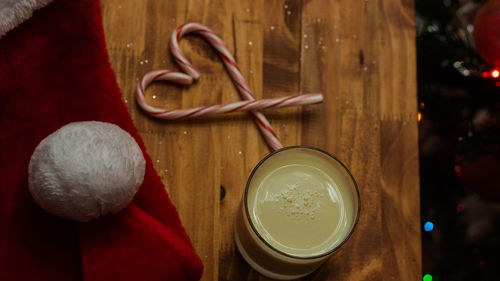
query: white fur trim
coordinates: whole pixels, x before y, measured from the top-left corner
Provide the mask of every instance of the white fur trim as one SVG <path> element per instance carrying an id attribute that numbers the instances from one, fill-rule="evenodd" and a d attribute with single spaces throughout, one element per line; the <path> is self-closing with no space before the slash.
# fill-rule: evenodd
<path id="1" fill-rule="evenodd" d="M 130 203 L 143 181 L 145 173 L 145 159 L 139 146 L 131 135 L 115 124 L 92 121 L 68 123 L 41 141 L 35 150 L 31 158 L 28 169 L 28 179 L 29 189 L 35 201 L 49 213 L 79 221 L 88 221 L 101 215 L 118 212 Z"/>
<path id="2" fill-rule="evenodd" d="M 54 0 L 0 0 L 0 39 L 9 31 L 13 29 L 20 24 L 31 17 L 34 11 L 43 7 Z"/>

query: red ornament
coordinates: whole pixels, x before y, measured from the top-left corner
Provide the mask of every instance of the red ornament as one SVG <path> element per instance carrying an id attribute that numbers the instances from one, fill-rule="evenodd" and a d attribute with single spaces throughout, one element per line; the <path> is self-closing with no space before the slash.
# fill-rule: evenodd
<path id="1" fill-rule="evenodd" d="M 474 40 L 477 51 L 481 56 L 484 59 L 489 63 L 495 66 L 500 66 L 500 0 L 490 0 L 481 7 L 476 16 L 474 26 Z"/>

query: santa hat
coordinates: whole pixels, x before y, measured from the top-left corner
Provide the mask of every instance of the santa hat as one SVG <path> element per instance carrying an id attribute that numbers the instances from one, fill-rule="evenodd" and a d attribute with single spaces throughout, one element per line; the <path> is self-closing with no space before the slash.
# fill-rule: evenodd
<path id="1" fill-rule="evenodd" d="M 202 265 L 157 174 L 127 111 L 108 60 L 101 19 L 100 4 L 98 0 L 57 0 L 53 2 L 46 0 L 0 0 L 0 228 L 0 280 L 83 280 L 87 281 L 114 280 L 198 280 L 202 272 Z M 36 204 L 28 189 L 28 166 L 30 158 L 40 141 L 61 127 L 71 122 L 91 120 L 114 123 L 130 134 L 140 146 L 146 160 L 144 181 L 131 203 L 117 214 L 104 216 L 86 223 L 79 223 L 47 213 Z"/>

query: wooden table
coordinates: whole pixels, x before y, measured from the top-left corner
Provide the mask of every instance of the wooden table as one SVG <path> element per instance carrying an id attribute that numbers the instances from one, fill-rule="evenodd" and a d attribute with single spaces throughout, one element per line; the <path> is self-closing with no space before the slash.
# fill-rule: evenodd
<path id="1" fill-rule="evenodd" d="M 270 152 L 252 119 L 245 113 L 173 122 L 158 121 L 145 116 L 134 102 L 134 92 L 138 78 L 152 69 L 179 69 L 172 60 L 168 48 L 169 37 L 176 26 L 188 22 L 200 22 L 212 28 L 224 41 L 235 57 L 243 74 L 257 98 L 267 98 L 321 91 L 325 96 L 324 104 L 265 112 L 284 145 L 304 144 L 319 147 L 335 155 L 349 167 L 359 185 L 362 203 L 362 212 L 356 231 L 345 247 L 324 266 L 305 280 L 419 280 L 421 276 L 421 255 L 420 242 L 415 40 L 413 0 L 266 1 L 262 0 L 162 1 L 104 0 L 102 4 L 105 31 L 112 64 L 131 115 L 145 142 L 156 168 L 205 267 L 203 280 L 266 280 L 249 267 L 237 252 L 233 239 L 233 220 L 248 176 L 260 159 Z M 164 83 L 156 83 L 147 90 L 147 100 L 154 105 L 176 108 L 233 102 L 240 99 L 221 62 L 209 45 L 199 37 L 190 36 L 180 41 L 181 48 L 203 76 L 192 87 L 182 87 Z M 220 185 L 225 186 L 226 196 L 220 201 Z"/>

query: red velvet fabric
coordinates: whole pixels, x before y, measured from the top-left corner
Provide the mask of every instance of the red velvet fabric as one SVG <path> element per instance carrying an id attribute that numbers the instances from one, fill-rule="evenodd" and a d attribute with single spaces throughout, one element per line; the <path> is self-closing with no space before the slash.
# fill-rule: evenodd
<path id="1" fill-rule="evenodd" d="M 192 248 L 190 241 L 180 222 L 178 215 L 154 169 L 123 102 L 106 52 L 99 0 L 56 0 L 55 2 L 34 13 L 33 17 L 0 39 L 0 281 L 19 280 L 83 280 L 87 281 L 116 280 L 196 280 L 202 275 L 202 264 Z M 78 223 L 46 213 L 33 200 L 27 188 L 28 163 L 37 144 L 48 135 L 68 122 L 94 120 L 114 123 L 130 133 L 137 141 L 144 153 L 147 162 L 144 182 L 131 204 L 118 214 L 105 216 L 87 223 Z"/>

